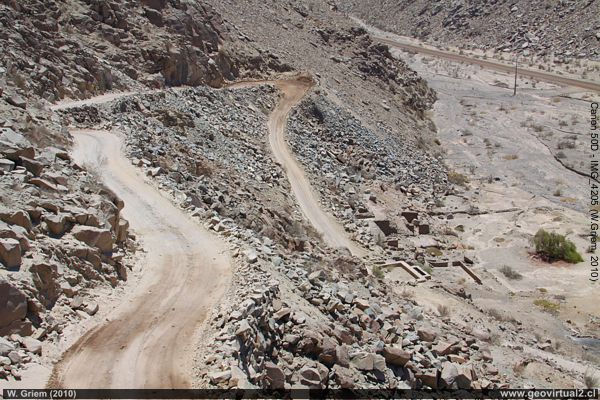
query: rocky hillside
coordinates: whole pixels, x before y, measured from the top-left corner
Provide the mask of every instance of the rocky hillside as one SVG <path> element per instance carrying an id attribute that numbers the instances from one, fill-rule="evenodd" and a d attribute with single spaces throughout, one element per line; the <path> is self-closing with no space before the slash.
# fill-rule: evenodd
<path id="1" fill-rule="evenodd" d="M 516 52 L 523 54 L 552 55 L 561 60 L 568 61 L 575 58 L 597 59 L 600 55 L 600 23 L 597 16 L 600 12 L 600 3 L 595 0 L 555 1 L 494 0 L 478 1 L 474 0 L 458 1 L 396 1 L 382 0 L 366 1 L 354 0 L 349 2 L 338 2 L 339 9 L 364 20 L 375 27 L 402 35 L 416 37 L 435 44 Z"/>
<path id="2" fill-rule="evenodd" d="M 4 0 L 0 4 L 0 24 L 3 28 L 0 37 L 0 49 L 4 55 L 2 63 L 4 79 L 24 92 L 51 101 L 66 97 L 83 98 L 109 90 L 122 90 L 134 88 L 205 84 L 218 87 L 226 80 L 232 80 L 249 73 L 254 74 L 272 69 L 277 71 L 289 69 L 267 53 L 241 42 L 239 37 L 228 35 L 219 14 L 201 2 L 155 0 L 135 1 L 84 0 L 54 1 L 29 0 L 24 2 Z"/>
<path id="3" fill-rule="evenodd" d="M 436 199 L 450 189 L 434 135 L 435 128 L 424 115 L 437 97 L 422 78 L 329 4 L 315 1 L 275 3 L 165 0 L 121 1 L 98 0 L 18 1 L 0 0 L 0 24 L 0 49 L 6 56 L 0 62 L 0 127 L 0 252 L 1 268 L 0 374 L 17 380 L 22 363 L 43 361 L 43 341 L 57 341 L 65 327 L 98 312 L 97 290 L 115 287 L 127 277 L 137 247 L 127 222 L 119 215 L 124 203 L 99 182 L 99 170 L 71 162 L 69 128 L 103 128 L 123 135 L 128 157 L 150 181 L 195 221 L 230 243 L 235 261 L 232 286 L 209 322 L 209 329 L 197 347 L 196 376 L 199 384 L 227 387 L 432 387 L 471 388 L 501 386 L 505 381 L 492 364 L 491 330 L 453 325 L 442 316 L 424 309 L 405 295 L 394 291 L 374 272 L 373 261 L 400 257 L 416 264 L 423 261 L 429 242 L 429 217 L 414 210 L 432 209 Z M 329 248 L 305 219 L 291 191 L 285 170 L 273 158 L 267 137 L 267 119 L 281 97 L 273 86 L 225 88 L 227 82 L 249 78 L 280 77 L 289 72 L 307 72 L 317 84 L 288 120 L 289 144 L 320 196 L 323 208 L 342 222 L 347 233 L 370 253 L 363 260 L 351 256 L 344 250 Z M 132 93 L 107 103 L 51 111 L 49 105 L 64 98 L 81 99 L 113 91 Z M 393 197 L 394 218 L 404 221 L 388 239 L 372 229 L 376 215 L 386 224 L 389 209 L 380 206 Z"/>
<path id="4" fill-rule="evenodd" d="M 318 80 L 318 90 L 335 102 L 340 104 L 361 121 L 374 129 L 384 124 L 390 131 L 377 134 L 389 134 L 399 140 L 414 142 L 418 140 L 426 144 L 423 148 L 434 151 L 438 148 L 433 139 L 431 126 L 423 126 L 423 113 L 435 99 L 435 95 L 423 80 L 401 60 L 392 57 L 387 47 L 374 42 L 364 29 L 340 13 L 332 3 L 312 0 L 275 2 L 269 3 L 254 0 L 242 1 L 225 1 L 207 0 L 231 29 L 230 35 L 235 36 L 242 32 L 249 43 L 257 43 L 271 50 L 283 64 L 291 66 L 295 70 L 308 72 Z"/>

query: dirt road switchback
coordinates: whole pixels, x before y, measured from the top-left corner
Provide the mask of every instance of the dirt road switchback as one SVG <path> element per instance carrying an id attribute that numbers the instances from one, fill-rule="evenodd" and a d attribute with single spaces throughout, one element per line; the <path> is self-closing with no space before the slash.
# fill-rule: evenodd
<path id="1" fill-rule="evenodd" d="M 293 80 L 279 80 L 274 83 L 282 93 L 277 105 L 271 114 L 268 121 L 269 141 L 276 161 L 280 163 L 285 170 L 293 192 L 301 209 L 314 228 L 323 235 L 323 239 L 330 245 L 334 247 L 345 247 L 355 256 L 364 256 L 366 252 L 350 239 L 341 225 L 330 215 L 323 211 L 317 196 L 313 191 L 309 182 L 301 166 L 293 155 L 286 142 L 286 125 L 289 113 L 293 107 L 299 103 L 313 84 L 311 80 L 306 78 L 300 78 Z"/>
<path id="2" fill-rule="evenodd" d="M 121 152 L 121 140 L 109 131 L 72 131 L 76 142 L 73 157 L 80 164 L 95 165 L 106 185 L 125 201 L 123 214 L 129 221 L 147 253 L 143 261 L 142 277 L 137 285 L 129 292 L 108 320 L 88 332 L 64 354 L 63 358 L 56 366 L 48 386 L 74 388 L 184 388 L 190 386 L 191 357 L 195 334 L 210 310 L 223 294 L 230 278 L 230 261 L 225 243 L 203 229 L 146 182 Z"/>

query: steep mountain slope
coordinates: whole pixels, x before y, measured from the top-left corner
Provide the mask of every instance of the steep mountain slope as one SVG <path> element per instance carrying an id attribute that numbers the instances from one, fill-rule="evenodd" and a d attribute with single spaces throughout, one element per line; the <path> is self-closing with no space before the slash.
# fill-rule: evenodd
<path id="1" fill-rule="evenodd" d="M 272 67 L 276 70 L 287 69 L 264 52 L 241 43 L 238 37 L 228 36 L 219 15 L 209 7 L 199 2 L 155 0 L 133 1 L 87 0 L 50 1 L 30 0 L 25 2 L 4 0 L 0 4 L 0 23 L 3 27 L 0 39 L 0 48 L 7 57 L 3 60 L 7 80 L 22 90 L 51 101 L 65 97 L 83 98 L 109 90 L 121 90 L 142 85 L 152 87 L 206 84 L 219 87 L 225 80 L 232 80 L 251 70 L 255 72 L 264 71 Z"/>
<path id="2" fill-rule="evenodd" d="M 142 371 L 150 371 L 159 384 L 204 385 L 213 387 L 322 388 L 495 388 L 516 380 L 510 371 L 519 349 L 503 349 L 497 335 L 535 342 L 517 321 L 508 320 L 500 327 L 483 314 L 467 319 L 449 318 L 446 311 L 417 303 L 409 286 L 426 280 L 425 263 L 443 250 L 471 263 L 448 224 L 454 214 L 440 211 L 441 197 L 452 191 L 433 124 L 425 115 L 437 97 L 422 78 L 329 2 L 313 1 L 55 0 L 0 1 L 0 47 L 5 56 L 0 62 L 1 126 L 16 131 L 6 149 L 0 148 L 3 170 L 1 203 L 16 209 L 0 215 L 10 229 L 2 242 L 15 258 L 18 241 L 22 268 L 17 272 L 4 258 L 0 274 L 9 285 L 11 311 L 5 338 L 0 344 L 3 374 L 13 383 L 24 363 L 57 363 L 58 356 L 43 360 L 51 343 L 60 342 L 70 326 L 92 320 L 95 327 L 56 364 L 60 379 L 50 384 L 78 383 L 79 366 L 91 366 L 101 372 L 99 379 L 84 382 L 92 386 L 145 383 Z M 136 188 L 144 175 L 147 185 L 139 193 L 121 184 L 139 214 L 145 200 L 170 201 L 169 214 L 185 221 L 154 232 L 187 236 L 181 226 L 201 225 L 226 246 L 212 246 L 193 234 L 182 245 L 193 247 L 185 263 L 167 262 L 166 278 L 149 295 L 165 302 L 154 316 L 151 302 L 135 301 L 146 318 L 119 318 L 97 290 L 117 286 L 134 264 L 136 234 L 145 243 L 169 242 L 168 235 L 148 241 L 152 222 L 169 225 L 168 219 L 131 218 L 143 227 L 130 233 L 119 211 L 124 203 L 98 182 L 103 175 L 109 185 L 116 183 L 99 165 L 78 165 L 68 157 L 72 129 L 101 130 L 123 170 L 134 171 Z M 212 290 L 202 273 L 186 275 L 177 267 L 204 268 L 195 258 L 214 258 L 207 248 L 232 255 L 232 282 L 214 310 L 200 310 L 205 323 L 185 319 L 192 305 L 174 295 L 188 292 L 196 300 Z M 140 361 L 136 381 L 114 371 L 101 349 L 85 349 L 86 342 L 101 346 L 110 336 L 110 354 L 123 354 L 118 372 Z M 168 332 L 156 358 L 149 358 L 135 335 L 159 335 Z M 438 289 L 445 297 L 471 304 L 469 283 Z M 421 278 L 390 281 L 383 272 L 398 273 L 401 259 Z M 152 248 L 146 263 L 139 263 L 140 287 L 155 268 L 157 248 Z M 194 357 L 194 366 L 185 365 L 185 380 L 176 357 L 165 355 L 170 348 Z M 81 99 L 102 97 L 52 109 L 51 104 L 65 98 Z M 51 160 L 30 155 L 29 144 L 55 157 Z M 109 135 L 120 135 L 124 154 L 134 167 L 126 166 L 117 151 L 119 140 Z M 97 232 L 104 240 L 85 240 L 82 230 Z M 332 221 L 333 229 L 319 229 L 321 215 Z M 31 267 L 38 257 L 57 268 Z M 131 313 L 128 294 L 115 294 Z M 153 324 L 152 318 L 163 318 L 173 324 Z M 194 291 L 196 280 L 202 279 L 203 290 Z M 130 335 L 117 335 L 121 323 Z M 42 343 L 28 340 L 31 330 Z M 42 302 L 50 291 L 55 302 Z M 27 250 L 23 237 L 35 243 Z M 296 84 L 303 90 L 285 92 Z M 38 282 L 42 289 L 26 291 Z M 98 367 L 85 360 L 100 360 Z M 304 176 L 293 180 L 295 170 Z"/>

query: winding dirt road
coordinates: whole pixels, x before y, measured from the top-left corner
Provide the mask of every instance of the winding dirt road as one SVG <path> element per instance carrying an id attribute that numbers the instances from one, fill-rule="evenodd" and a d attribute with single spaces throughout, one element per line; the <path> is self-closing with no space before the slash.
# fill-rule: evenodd
<path id="1" fill-rule="evenodd" d="M 124 214 L 147 250 L 142 277 L 137 285 L 113 314 L 112 319 L 90 331 L 65 353 L 62 360 L 56 365 L 49 386 L 54 387 L 81 388 L 184 388 L 190 386 L 190 366 L 194 334 L 206 317 L 207 313 L 224 292 L 230 278 L 230 260 L 224 243 L 203 229 L 146 182 L 121 152 L 121 140 L 109 131 L 73 131 L 76 143 L 73 156 L 78 163 L 101 164 L 98 168 L 106 184 L 125 201 Z"/>
<path id="2" fill-rule="evenodd" d="M 317 231 L 322 234 L 323 238 L 330 246 L 346 248 L 355 256 L 364 256 L 366 252 L 351 240 L 348 237 L 342 226 L 330 215 L 323 211 L 317 196 L 314 192 L 303 170 L 286 143 L 286 125 L 289 113 L 293 107 L 299 103 L 313 84 L 309 78 L 299 78 L 294 80 L 279 80 L 274 83 L 281 92 L 282 96 L 269 118 L 268 122 L 269 140 L 272 151 L 277 162 L 281 164 L 285 170 L 293 192 L 305 216 Z"/>
<path id="3" fill-rule="evenodd" d="M 275 80 L 244 81 L 231 84 L 228 88 L 241 88 L 265 85 L 273 85 L 280 90 L 281 96 L 277 105 L 270 115 L 267 123 L 270 146 L 276 161 L 284 168 L 293 193 L 305 217 L 322 236 L 326 243 L 335 248 L 347 248 L 354 256 L 361 257 L 367 253 L 364 249 L 350 239 L 342 226 L 330 215 L 322 209 L 318 196 L 314 191 L 301 165 L 296 159 L 286 141 L 286 127 L 289 114 L 292 109 L 300 103 L 314 83 L 311 77 L 302 75 L 295 78 Z"/>
<path id="4" fill-rule="evenodd" d="M 191 359 L 193 336 L 206 317 L 207 313 L 224 292 L 230 277 L 230 260 L 224 243 L 201 228 L 155 189 L 147 183 L 121 152 L 122 143 L 118 136 L 108 131 L 92 130 L 72 130 L 75 140 L 73 157 L 78 163 L 96 166 L 105 183 L 126 202 L 123 214 L 129 221 L 147 251 L 141 280 L 116 311 L 113 318 L 88 332 L 64 354 L 62 360 L 55 366 L 49 387 L 85 388 L 95 387 L 118 388 L 184 388 L 190 386 Z M 285 169 L 294 194 L 305 216 L 330 246 L 348 248 L 353 255 L 362 256 L 366 252 L 348 238 L 343 228 L 334 218 L 323 211 L 300 164 L 296 161 L 285 140 L 286 124 L 290 110 L 298 104 L 313 84 L 309 78 L 299 78 L 290 80 L 243 82 L 230 87 L 243 87 L 272 84 L 281 89 L 282 97 L 268 119 L 269 141 L 275 158 Z M 52 107 L 56 110 L 91 104 L 105 103 L 135 93 L 111 93 L 91 99 L 61 103 Z"/>

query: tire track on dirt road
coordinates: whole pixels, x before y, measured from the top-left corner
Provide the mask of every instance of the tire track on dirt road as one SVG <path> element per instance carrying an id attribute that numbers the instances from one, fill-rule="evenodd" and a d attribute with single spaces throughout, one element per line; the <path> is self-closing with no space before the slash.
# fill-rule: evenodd
<path id="1" fill-rule="evenodd" d="M 269 117 L 267 125 L 269 134 L 269 143 L 275 159 L 285 171 L 293 193 L 305 217 L 322 236 L 324 241 L 329 245 L 335 248 L 346 248 L 354 255 L 360 257 L 365 255 L 366 251 L 350 239 L 341 224 L 332 216 L 323 210 L 318 197 L 311 185 L 302 166 L 297 160 L 286 141 L 287 123 L 290 111 L 300 103 L 314 85 L 314 81 L 308 76 L 301 75 L 295 78 L 274 80 L 263 80 L 239 82 L 229 85 L 230 88 L 240 88 L 264 85 L 274 85 L 281 93 L 281 97 Z"/>
<path id="2" fill-rule="evenodd" d="M 281 91 L 282 95 L 277 105 L 270 115 L 268 122 L 269 142 L 275 158 L 284 168 L 296 199 L 305 216 L 317 231 L 323 235 L 323 239 L 332 247 L 340 248 L 346 248 L 355 256 L 363 256 L 367 253 L 357 244 L 350 239 L 342 226 L 330 215 L 322 209 L 318 197 L 314 192 L 302 167 L 293 154 L 286 142 L 286 127 L 289 113 L 304 97 L 313 84 L 312 80 L 299 78 L 294 80 L 280 80 L 275 82 L 276 87 Z"/>
<path id="3" fill-rule="evenodd" d="M 84 388 L 102 387 L 109 388 L 185 388 L 191 385 L 191 361 L 193 338 L 211 309 L 224 293 L 230 278 L 230 260 L 225 242 L 207 232 L 147 183 L 121 152 L 122 143 L 118 136 L 108 131 L 81 130 L 72 132 L 75 139 L 73 158 L 79 163 L 96 165 L 104 181 L 126 203 L 122 213 L 129 221 L 147 251 L 142 277 L 132 292 L 128 292 L 112 318 L 89 331 L 63 355 L 62 359 L 55 367 L 49 385 L 53 387 Z M 105 161 L 100 166 L 98 160 Z"/>

